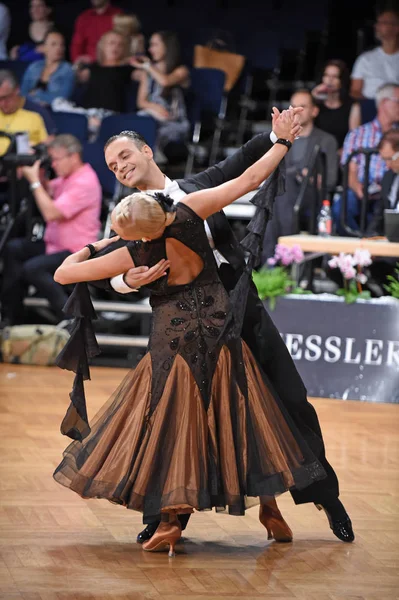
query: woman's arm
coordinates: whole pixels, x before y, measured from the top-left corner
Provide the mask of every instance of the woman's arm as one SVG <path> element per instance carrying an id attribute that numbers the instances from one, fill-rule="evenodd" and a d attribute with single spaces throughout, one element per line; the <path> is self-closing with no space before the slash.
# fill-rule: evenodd
<path id="1" fill-rule="evenodd" d="M 361 125 L 361 108 L 360 103 L 357 102 L 353 103 L 350 111 L 349 120 L 349 130 L 351 130 L 355 129 Z"/>
<path id="2" fill-rule="evenodd" d="M 223 208 L 250 191 L 257 189 L 262 182 L 269 177 L 279 164 L 289 149 L 284 145 L 280 144 L 276 144 L 256 162 L 248 168 L 238 177 L 213 188 L 198 191 L 186 196 L 181 202 L 188 205 L 197 214 L 203 219 L 207 218 L 211 215 L 223 209 Z M 278 137 L 289 140 L 293 142 L 300 128 L 295 119 L 295 114 L 292 109 L 283 112 L 273 124 L 273 129 Z"/>
<path id="3" fill-rule="evenodd" d="M 66 258 L 54 274 L 54 280 L 63 285 L 73 283 L 94 281 L 104 279 L 109 279 L 121 273 L 123 273 L 135 266 L 127 247 L 120 248 L 104 256 L 88 260 L 90 257 L 90 250 L 85 246 L 84 248 Z M 93 244 L 97 252 L 100 251 L 108 245 L 117 241 L 120 237 L 116 237 L 102 240 Z"/>
<path id="4" fill-rule="evenodd" d="M 170 87 L 178 85 L 184 86 L 188 82 L 189 76 L 189 72 L 186 66 L 181 66 L 178 67 L 168 74 L 161 73 L 151 62 L 148 71 L 154 79 L 158 83 L 163 87 Z"/>

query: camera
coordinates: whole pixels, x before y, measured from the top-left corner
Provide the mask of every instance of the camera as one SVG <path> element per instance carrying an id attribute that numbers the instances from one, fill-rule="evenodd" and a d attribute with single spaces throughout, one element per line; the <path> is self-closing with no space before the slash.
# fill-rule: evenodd
<path id="1" fill-rule="evenodd" d="M 19 132 L 11 134 L 0 130 L 0 137 L 6 137 L 10 140 L 10 144 L 5 154 L 0 159 L 1 171 L 5 171 L 23 166 L 31 166 L 39 159 L 41 163 L 41 166 L 48 170 L 51 168 L 51 160 L 48 154 L 47 147 L 43 144 L 38 144 L 37 146 L 30 148 L 28 136 L 25 132 Z"/>

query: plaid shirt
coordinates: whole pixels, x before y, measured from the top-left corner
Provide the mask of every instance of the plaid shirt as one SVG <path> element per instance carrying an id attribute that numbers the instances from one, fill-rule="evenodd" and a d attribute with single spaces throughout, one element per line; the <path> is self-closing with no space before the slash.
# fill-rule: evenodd
<path id="1" fill-rule="evenodd" d="M 341 166 L 345 163 L 348 157 L 355 149 L 366 148 L 376 148 L 378 145 L 383 135 L 380 123 L 376 117 L 374 120 L 359 127 L 349 132 L 345 137 L 341 159 Z M 373 154 L 371 157 L 369 175 L 369 183 L 375 183 L 380 184 L 384 174 L 387 170 L 386 164 L 378 154 Z M 361 153 L 352 158 L 351 162 L 355 162 L 357 166 L 357 176 L 360 183 L 364 182 L 365 160 L 365 156 Z"/>

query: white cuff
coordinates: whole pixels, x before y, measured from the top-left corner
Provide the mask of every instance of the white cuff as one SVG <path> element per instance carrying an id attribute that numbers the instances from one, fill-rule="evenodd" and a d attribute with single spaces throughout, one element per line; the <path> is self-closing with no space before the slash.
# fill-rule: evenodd
<path id="1" fill-rule="evenodd" d="M 270 136 L 270 141 L 274 144 L 276 143 L 277 139 L 278 139 L 276 133 L 275 135 L 274 131 L 271 131 L 270 135 L 269 138 Z"/>
<path id="2" fill-rule="evenodd" d="M 127 285 L 123 279 L 123 274 L 116 276 L 111 279 L 110 282 L 111 287 L 116 291 L 122 294 L 125 294 L 133 292 L 138 292 L 138 290 L 136 289 L 131 288 Z"/>

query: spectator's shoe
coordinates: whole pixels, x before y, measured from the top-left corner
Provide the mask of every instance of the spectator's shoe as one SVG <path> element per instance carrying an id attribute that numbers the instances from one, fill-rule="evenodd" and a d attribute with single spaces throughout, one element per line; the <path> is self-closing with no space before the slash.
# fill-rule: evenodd
<path id="1" fill-rule="evenodd" d="M 352 523 L 341 502 L 337 499 L 334 503 L 329 504 L 327 507 L 320 504 L 315 504 L 318 510 L 324 510 L 326 514 L 332 531 L 341 541 L 350 543 L 354 541 L 355 537 L 352 527 Z"/>
<path id="2" fill-rule="evenodd" d="M 160 522 L 159 521 L 155 521 L 155 522 L 148 524 L 143 531 L 140 532 L 137 537 L 136 541 L 141 544 L 150 539 L 153 535 L 158 527 L 158 526 Z"/>

